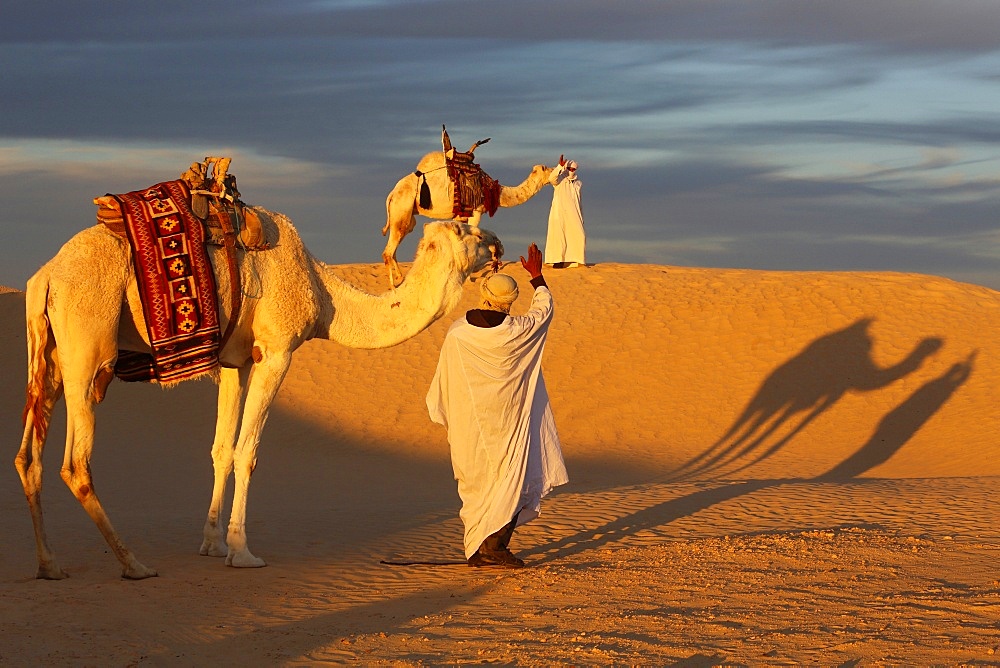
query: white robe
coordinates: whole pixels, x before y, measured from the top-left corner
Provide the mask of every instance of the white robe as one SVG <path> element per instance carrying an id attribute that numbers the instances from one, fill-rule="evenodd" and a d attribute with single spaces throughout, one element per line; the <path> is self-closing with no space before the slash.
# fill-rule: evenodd
<path id="1" fill-rule="evenodd" d="M 551 173 L 549 181 L 554 187 L 553 197 L 549 213 L 547 234 L 544 251 L 544 263 L 549 264 L 564 262 L 577 262 L 585 265 L 585 247 L 586 243 L 584 223 L 581 202 L 581 192 L 582 184 L 574 173 L 561 164 Z"/>
<path id="2" fill-rule="evenodd" d="M 453 468 L 462 504 L 460 515 L 465 529 L 464 542 L 466 559 L 472 556 L 486 538 L 507 525 L 516 514 L 518 526 L 539 516 L 540 500 L 556 486 L 569 482 L 541 369 L 542 354 L 553 310 L 551 293 L 545 286 L 536 288 L 529 312 L 523 316 L 508 316 L 498 327 L 486 328 L 471 325 L 464 317 L 453 324 L 446 337 L 426 400 L 431 420 L 447 427 Z"/>

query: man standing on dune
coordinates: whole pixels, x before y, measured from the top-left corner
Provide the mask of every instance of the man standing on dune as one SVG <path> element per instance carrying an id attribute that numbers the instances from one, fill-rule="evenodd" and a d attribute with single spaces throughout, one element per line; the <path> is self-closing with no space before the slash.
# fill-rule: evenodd
<path id="1" fill-rule="evenodd" d="M 543 262 L 556 268 L 586 266 L 586 237 L 581 200 L 582 183 L 577 176 L 577 163 L 561 155 L 558 166 L 552 171 L 549 180 L 554 189 L 549 215 Z"/>
<path id="2" fill-rule="evenodd" d="M 569 482 L 541 369 L 542 354 L 553 313 L 553 298 L 542 275 L 542 255 L 535 244 L 530 244 L 527 261 L 522 255 L 521 264 L 530 275 L 534 293 L 529 311 L 523 316 L 509 316 L 509 311 L 519 292 L 515 279 L 504 274 L 494 274 L 481 282 L 482 307 L 468 311 L 465 317 L 453 323 L 446 337 L 426 401 L 431 420 L 447 427 L 452 462 L 462 504 L 460 514 L 464 527 L 465 556 L 470 566 L 524 567 L 524 562 L 510 552 L 508 545 L 515 528 L 539 516 L 541 499 L 554 487 Z"/>

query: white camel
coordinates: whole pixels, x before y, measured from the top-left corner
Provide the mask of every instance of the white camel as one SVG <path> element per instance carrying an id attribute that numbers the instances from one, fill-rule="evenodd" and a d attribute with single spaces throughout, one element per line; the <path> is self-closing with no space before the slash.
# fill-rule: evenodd
<path id="1" fill-rule="evenodd" d="M 427 153 L 419 162 L 415 171 L 400 179 L 388 195 L 386 201 L 387 221 L 381 233 L 388 238 L 382 257 L 388 270 L 390 286 L 400 285 L 402 274 L 396 260 L 396 251 L 403 238 L 415 228 L 417 214 L 440 220 L 454 220 L 478 227 L 481 216 L 486 210 L 485 205 L 479 205 L 469 217 L 455 217 L 453 211 L 455 185 L 449 177 L 444 152 Z M 500 186 L 499 206 L 504 208 L 521 205 L 537 194 L 548 182 L 552 169 L 540 164 L 534 166 L 527 178 L 517 186 Z M 430 194 L 430 208 L 421 207 L 420 190 L 424 179 Z"/>
<path id="2" fill-rule="evenodd" d="M 467 277 L 496 261 L 504 250 L 494 233 L 449 221 L 426 224 L 406 286 L 380 296 L 370 295 L 339 279 L 331 268 L 310 255 L 288 218 L 256 207 L 271 248 L 262 252 L 238 254 L 242 281 L 254 281 L 260 297 L 245 299 L 233 332 L 220 355 L 218 415 L 213 447 L 214 484 L 200 554 L 226 557 L 227 566 L 260 567 L 266 563 L 248 550 L 245 525 L 248 487 L 261 434 L 271 404 L 288 369 L 292 354 L 305 340 L 323 337 L 354 348 L 386 348 L 411 338 L 457 305 Z M 40 501 L 43 450 L 54 404 L 64 393 L 67 413 L 67 439 L 60 475 L 101 531 L 122 566 L 123 577 L 137 580 L 157 573 L 140 563 L 118 536 L 94 491 L 90 463 L 94 444 L 95 406 L 105 396 L 119 350 L 150 351 L 129 248 L 124 240 L 98 224 L 77 234 L 28 281 L 26 297 L 28 360 L 28 398 L 22 442 L 15 463 L 25 491 L 34 526 L 40 579 L 66 578 L 47 541 Z M 217 271 L 220 327 L 226 328 L 231 310 L 227 271 Z M 230 473 L 235 475 L 235 490 L 227 535 L 218 521 Z M 216 268 L 226 261 L 221 249 L 209 252 Z"/>

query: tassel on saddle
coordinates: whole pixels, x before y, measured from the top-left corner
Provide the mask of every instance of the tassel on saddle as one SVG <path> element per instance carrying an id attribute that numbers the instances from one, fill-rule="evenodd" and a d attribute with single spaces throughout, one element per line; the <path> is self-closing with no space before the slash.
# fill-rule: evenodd
<path id="1" fill-rule="evenodd" d="M 419 178 L 421 183 L 419 193 L 419 207 L 426 210 L 430 210 L 432 205 L 430 189 L 427 183 L 425 174 L 418 170 L 413 173 Z"/>

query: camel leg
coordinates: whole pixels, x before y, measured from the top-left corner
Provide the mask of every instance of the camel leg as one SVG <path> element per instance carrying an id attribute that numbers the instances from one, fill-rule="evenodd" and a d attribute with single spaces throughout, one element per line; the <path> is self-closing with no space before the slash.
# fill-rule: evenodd
<path id="1" fill-rule="evenodd" d="M 220 557 L 227 556 L 228 550 L 220 521 L 220 516 L 229 477 L 233 470 L 234 449 L 239 421 L 247 380 L 251 368 L 248 364 L 238 369 L 222 368 L 220 376 L 216 432 L 211 454 L 213 462 L 214 482 L 212 498 L 203 532 L 203 540 L 200 550 L 201 555 Z"/>
<path id="2" fill-rule="evenodd" d="M 402 272 L 395 257 L 395 248 L 389 250 L 388 243 L 386 249 L 383 253 L 383 262 L 387 269 L 390 289 L 394 289 L 402 283 L 403 277 Z"/>
<path id="3" fill-rule="evenodd" d="M 54 553 L 49 545 L 45 529 L 41 501 L 42 477 L 42 458 L 45 442 L 45 435 L 35 436 L 34 411 L 29 411 L 26 416 L 26 423 L 20 448 L 15 460 L 15 464 L 23 485 L 34 527 L 38 565 L 36 578 L 54 580 L 66 578 L 68 574 L 57 564 Z M 44 423 L 42 431 L 47 430 L 49 417 L 58 394 L 53 398 L 46 397 L 44 408 L 37 406 L 34 410 L 40 410 Z"/>
<path id="4" fill-rule="evenodd" d="M 67 407 L 67 427 L 66 446 L 63 464 L 60 473 L 61 477 L 99 529 L 122 566 L 122 577 L 129 579 L 141 579 L 158 575 L 156 571 L 141 564 L 124 544 L 111 523 L 95 491 L 90 464 L 94 444 L 95 424 L 94 405 L 89 394 L 89 383 L 72 382 L 66 378 L 65 396 Z"/>
<path id="5" fill-rule="evenodd" d="M 416 179 L 410 175 L 399 182 L 387 198 L 386 203 L 387 220 L 381 233 L 388 238 L 382 256 L 389 275 L 390 290 L 402 283 L 403 277 L 396 258 L 397 249 L 405 236 L 414 230 L 416 223 Z"/>
<path id="6" fill-rule="evenodd" d="M 49 274 L 44 268 L 28 281 L 26 298 L 27 349 L 28 363 L 27 402 L 24 413 L 25 426 L 19 450 L 15 458 L 15 465 L 22 483 L 33 524 L 38 562 L 37 579 L 62 579 L 69 576 L 58 565 L 49 544 L 45 528 L 41 500 L 43 461 L 42 457 L 54 406 L 63 393 L 62 378 L 54 343 L 50 336 L 49 319 L 46 314 Z"/>
<path id="7" fill-rule="evenodd" d="M 386 245 L 382 255 L 383 261 L 388 271 L 390 285 L 390 289 L 393 289 L 402 283 L 403 275 L 396 258 L 396 254 L 398 247 L 405 235 L 415 224 L 415 218 L 411 215 L 411 220 L 409 226 L 409 230 L 403 230 L 397 225 L 390 226 L 388 232 Z"/>
<path id="8" fill-rule="evenodd" d="M 126 293 L 125 278 L 127 274 L 110 261 L 118 257 L 117 248 L 107 249 L 102 254 L 96 246 L 85 259 L 94 266 L 101 266 L 103 271 L 92 273 L 86 282 L 81 282 L 70 261 L 55 266 L 50 278 L 48 314 L 53 340 L 56 344 L 67 414 L 65 451 L 60 476 L 98 528 L 121 565 L 123 578 L 138 579 L 155 576 L 156 572 L 140 563 L 125 545 L 112 525 L 95 490 L 91 468 L 95 436 L 95 404 L 103 398 L 117 355 L 117 335 L 122 307 L 121 296 Z M 107 295 L 105 299 L 94 299 L 92 295 Z"/>
<path id="9" fill-rule="evenodd" d="M 248 549 L 245 524 L 248 489 L 251 476 L 256 465 L 256 454 L 262 432 L 272 402 L 291 362 L 291 353 L 289 347 L 273 350 L 265 349 L 258 343 L 255 347 L 258 352 L 258 361 L 252 366 L 238 442 L 234 454 L 235 485 L 233 503 L 227 536 L 228 554 L 225 564 L 236 567 L 261 567 L 266 565 L 265 561 L 253 555 Z"/>

